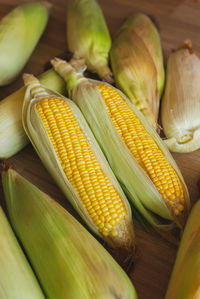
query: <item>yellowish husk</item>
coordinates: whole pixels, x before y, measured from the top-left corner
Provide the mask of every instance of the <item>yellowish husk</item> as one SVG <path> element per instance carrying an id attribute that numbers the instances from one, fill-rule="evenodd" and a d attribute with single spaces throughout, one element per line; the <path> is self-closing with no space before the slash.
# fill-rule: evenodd
<path id="1" fill-rule="evenodd" d="M 24 131 L 22 124 L 22 105 L 24 98 L 25 90 L 24 86 L 18 90 L 7 97 L 0 102 L 0 158 L 8 158 L 12 156 L 22 149 L 27 145 L 29 141 Z M 38 77 L 44 86 L 50 87 L 61 94 L 65 94 L 65 86 L 64 82 L 53 70 L 49 70 Z"/>
<path id="2" fill-rule="evenodd" d="M 43 294 L 31 268 L 15 236 L 5 215 L 0 205 L 0 270 L 0 299 L 44 299 Z"/>
<path id="3" fill-rule="evenodd" d="M 162 196 L 149 177 L 139 165 L 135 158 L 130 151 L 117 132 L 111 120 L 101 95 L 97 87 L 101 82 L 85 78 L 81 73 L 77 73 L 75 69 L 68 63 L 62 60 L 56 58 L 51 61 L 55 69 L 64 79 L 66 83 L 68 94 L 79 107 L 85 117 L 102 149 L 112 169 L 129 198 L 136 208 L 147 221 L 151 225 L 159 232 L 170 231 L 176 223 L 182 229 L 186 220 L 190 205 L 189 195 L 183 178 L 177 165 L 163 142 L 154 129 L 140 112 L 126 97 L 123 93 L 117 90 L 136 115 L 155 141 L 162 152 L 166 157 L 171 165 L 177 173 L 183 185 L 185 195 L 184 212 L 177 217 L 173 213 L 170 207 L 167 206 Z M 103 83 L 108 85 L 108 83 Z"/>
<path id="4" fill-rule="evenodd" d="M 192 50 L 192 45 L 190 41 L 185 41 L 177 50 L 171 53 L 169 59 L 168 58 L 167 71 L 166 86 L 162 102 L 161 113 L 161 118 L 162 124 L 166 138 L 165 143 L 171 151 L 183 153 L 195 151 L 200 148 L 200 120 L 199 116 L 200 106 L 200 60 Z"/>
<path id="5" fill-rule="evenodd" d="M 193 208 L 187 222 L 177 254 L 176 259 L 171 277 L 165 299 L 200 299 L 200 220 L 200 201 L 198 201 Z"/>
<path id="6" fill-rule="evenodd" d="M 18 236 L 22 243 L 47 297 L 51 299 L 64 299 L 68 298 L 73 299 L 112 299 L 116 298 L 131 299 L 137 299 L 137 295 L 131 282 L 126 274 L 103 247 L 100 243 L 96 241 L 92 235 L 88 233 L 84 227 L 56 202 L 13 170 L 9 170 L 2 173 L 2 179 L 8 211 L 11 219 L 12 224 Z"/>
<path id="7" fill-rule="evenodd" d="M 25 80 L 27 87 L 24 101 L 22 114 L 23 126 L 27 135 L 45 166 L 63 192 L 79 214 L 87 224 L 92 231 L 107 242 L 111 247 L 125 251 L 129 254 L 134 252 L 135 244 L 135 238 L 134 236 L 131 209 L 127 200 L 120 186 L 102 152 L 91 131 L 78 107 L 70 100 L 51 90 L 46 88 L 40 84 L 36 78 L 30 75 L 26 75 Z M 48 98 L 51 97 L 62 98 L 69 106 L 84 134 L 89 145 L 92 149 L 94 154 L 101 166 L 104 172 L 109 178 L 111 182 L 114 186 L 124 203 L 127 214 L 127 218 L 122 221 L 123 223 L 115 227 L 118 231 L 118 236 L 114 236 L 110 233 L 106 236 L 99 232 L 97 225 L 93 221 L 75 189 L 69 181 L 64 171 L 42 121 L 36 109 L 36 103 L 43 98 Z"/>

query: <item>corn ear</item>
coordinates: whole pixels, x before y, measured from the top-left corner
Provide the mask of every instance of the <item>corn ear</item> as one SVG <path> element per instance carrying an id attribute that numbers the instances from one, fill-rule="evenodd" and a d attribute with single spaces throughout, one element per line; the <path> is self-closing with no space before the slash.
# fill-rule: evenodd
<path id="1" fill-rule="evenodd" d="M 112 169 L 131 201 L 144 218 L 158 231 L 162 232 L 171 230 L 175 223 L 182 229 L 186 220 L 190 204 L 188 192 L 182 176 L 175 162 L 164 144 L 158 135 L 142 114 L 138 110 L 121 92 L 107 83 L 103 83 L 103 85 L 111 88 L 115 91 L 122 97 L 126 104 L 134 113 L 144 127 L 144 132 L 148 133 L 157 145 L 158 148 L 166 159 L 173 170 L 181 182 L 184 194 L 184 208 L 181 213 L 175 215 L 172 206 L 167 204 L 162 195 L 157 188 L 148 175 L 139 164 L 136 158 L 118 133 L 113 122 L 112 122 L 103 98 L 99 91 L 98 87 L 102 82 L 84 78 L 81 73 L 77 73 L 75 69 L 68 63 L 59 59 L 55 59 L 51 61 L 56 71 L 64 78 L 67 83 L 68 93 L 73 100 L 79 107 L 86 119 L 109 162 Z M 145 140 L 142 139 L 143 147 L 145 146 Z M 155 151 L 153 159 L 157 159 Z M 114 102 L 116 101 L 116 97 L 114 97 Z M 157 166 L 160 162 L 158 159 Z M 122 110 L 119 114 L 122 115 Z"/>
<path id="2" fill-rule="evenodd" d="M 194 206 L 191 212 L 186 225 L 178 251 L 169 284 L 165 299 L 188 299 L 192 298 L 194 299 L 198 299 L 200 295 L 200 260 L 199 256 L 200 252 L 200 225 L 199 221 L 200 217 L 200 200 Z"/>
<path id="3" fill-rule="evenodd" d="M 100 7 L 96 0 L 70 0 L 69 3 L 67 13 L 67 38 L 69 50 L 74 53 L 74 58 L 84 58 L 88 68 L 91 72 L 95 72 L 104 80 L 109 82 L 113 82 L 112 76 L 112 72 L 108 66 L 108 58 L 111 45 L 111 40 L 104 17 Z"/>
<path id="4" fill-rule="evenodd" d="M 144 42 L 136 33 L 133 28 L 129 27 L 122 27 L 115 37 L 112 45 L 110 54 L 111 56 L 111 63 L 114 76 L 117 86 L 124 92 L 137 108 L 141 111 L 151 124 L 155 127 L 157 126 L 157 122 L 159 107 L 159 99 L 157 87 L 157 71 L 151 55 L 146 47 Z"/>
<path id="5" fill-rule="evenodd" d="M 163 98 L 161 110 L 161 118 L 162 124 L 166 138 L 165 142 L 169 149 L 174 152 L 191 152 L 200 148 L 200 125 L 199 114 L 198 112 L 200 108 L 200 89 L 199 85 L 200 75 L 200 60 L 195 53 L 193 53 L 191 41 L 187 40 L 175 51 L 170 54 L 167 65 L 167 75 L 166 86 Z"/>
<path id="6" fill-rule="evenodd" d="M 22 149 L 27 145 L 29 141 L 24 131 L 22 124 L 22 105 L 24 98 L 25 91 L 25 87 L 23 87 L 18 90 L 7 97 L 0 102 L 0 158 L 8 158 L 15 154 Z M 50 70 L 39 76 L 39 80 L 46 86 L 51 88 L 56 91 L 63 94 L 65 93 L 65 86 L 64 81 L 52 70 Z"/>
<path id="7" fill-rule="evenodd" d="M 150 18 L 146 15 L 142 13 L 137 13 L 129 16 L 123 25 L 123 28 L 127 27 L 129 28 L 133 28 L 137 35 L 141 38 L 152 57 L 153 60 L 157 71 L 157 85 L 159 96 L 159 98 L 161 98 L 163 91 L 165 79 L 165 73 L 164 69 L 163 60 L 162 50 L 160 38 L 158 31 L 156 27 Z"/>
<path id="8" fill-rule="evenodd" d="M 21 71 L 23 68 L 34 49 L 46 26 L 48 19 L 48 12 L 51 5 L 47 2 L 33 2 L 31 3 L 26 3 L 19 6 L 13 10 L 0 21 L 0 50 L 1 54 L 0 59 L 0 86 L 6 85 L 12 82 Z"/>
<path id="9" fill-rule="evenodd" d="M 136 299 L 137 297 L 135 290 L 128 277 L 125 273 L 112 258 L 109 254 L 71 215 L 52 199 L 18 174 L 13 170 L 9 170 L 2 173 L 2 180 L 8 209 L 11 220 L 16 232 L 22 243 L 33 267 L 48 298 L 55 298 L 104 299 L 118 298 L 131 299 Z"/>
<path id="10" fill-rule="evenodd" d="M 28 299 L 45 299 L 30 266 L 22 250 L 19 245 L 17 240 L 3 211 L 0 205 L 0 237 L 1 241 L 0 250 L 0 298 L 3 299 Z"/>
<path id="11" fill-rule="evenodd" d="M 118 251 L 125 252 L 127 257 L 127 253 L 133 255 L 135 244 L 132 221 L 131 210 L 128 202 L 120 186 L 110 168 L 104 156 L 93 135 L 79 109 L 72 101 L 42 86 L 36 78 L 30 75 L 25 75 L 24 80 L 27 85 L 22 114 L 23 126 L 29 138 L 45 166 L 63 192 L 77 211 L 93 232 L 103 239 L 112 247 Z M 123 206 L 123 212 L 126 214 L 121 214 L 121 218 L 120 222 L 113 225 L 104 233 L 104 225 L 100 228 L 95 220 L 89 210 L 93 209 L 91 203 L 83 201 L 82 191 L 79 193 L 80 182 L 78 177 L 79 184 L 72 183 L 71 176 L 76 177 L 76 172 L 80 173 L 79 167 L 75 171 L 76 165 L 80 165 L 80 168 L 85 167 L 84 176 L 80 175 L 81 180 L 86 180 L 88 171 L 86 167 L 88 156 L 83 156 L 80 162 L 79 153 L 76 154 L 76 144 L 78 148 L 77 152 L 80 152 L 81 141 L 74 141 L 74 136 L 80 133 L 75 125 L 74 120 L 77 123 L 82 135 L 81 140 L 85 139 L 94 156 L 105 176 L 109 181 L 109 185 L 117 192 L 120 202 Z M 51 140 L 51 135 L 46 127 L 40 114 L 37 108 L 37 104 L 45 100 L 51 99 L 60 101 L 68 107 L 73 115 L 73 119 L 69 118 L 71 123 L 67 125 L 67 117 L 65 120 L 64 130 L 65 134 L 61 136 L 62 138 L 73 135 L 70 140 L 70 137 L 61 149 L 58 140 Z M 94 199 L 87 190 L 88 183 L 93 182 L 92 177 L 84 187 L 87 196 L 91 197 L 96 202 L 99 192 L 95 191 Z M 101 201 L 108 213 L 107 196 L 105 194 Z M 91 163 L 89 173 L 97 172 L 95 167 Z M 62 150 L 66 150 L 65 161 L 60 155 Z M 75 153 L 73 157 L 75 162 L 72 163 L 71 152 Z M 114 195 L 110 195 L 109 200 L 114 201 Z M 103 220 L 107 221 L 107 217 L 102 214 Z M 75 166 L 67 166 L 68 161 Z M 74 151 L 70 149 L 75 147 Z M 60 152 L 56 148 L 60 148 Z M 60 120 L 60 115 L 57 114 Z M 103 185 L 102 190 L 105 189 Z"/>

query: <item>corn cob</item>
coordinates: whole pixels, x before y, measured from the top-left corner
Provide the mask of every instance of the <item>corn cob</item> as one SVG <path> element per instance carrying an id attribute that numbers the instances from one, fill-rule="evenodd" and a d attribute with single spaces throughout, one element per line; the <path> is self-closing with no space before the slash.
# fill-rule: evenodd
<path id="1" fill-rule="evenodd" d="M 0 158 L 8 158 L 15 154 L 28 144 L 29 141 L 25 134 L 22 124 L 21 115 L 22 105 L 24 97 L 25 91 L 25 87 L 22 87 L 14 93 L 10 95 L 6 98 L 0 101 Z M 64 82 L 53 70 L 49 70 L 41 75 L 39 77 L 40 82 L 44 85 L 51 88 L 56 91 L 63 94 L 65 93 L 65 87 Z"/>
<path id="2" fill-rule="evenodd" d="M 102 11 L 98 4 L 96 0 L 70 0 L 69 3 L 67 13 L 67 38 L 69 50 L 74 53 L 74 58 L 84 58 L 88 68 L 92 72 L 96 72 L 100 77 L 108 82 L 113 82 L 112 73 L 108 65 L 108 57 L 111 46 L 111 40 Z"/>
<path id="3" fill-rule="evenodd" d="M 148 123 L 142 115 L 137 109 L 120 91 L 106 83 L 84 78 L 81 73 L 77 73 L 73 67 L 68 63 L 59 59 L 53 59 L 52 63 L 56 71 L 64 78 L 67 83 L 67 89 L 70 96 L 80 108 L 105 154 L 113 171 L 137 209 L 156 230 L 168 230 L 172 228 L 172 224 L 176 223 L 181 229 L 184 225 L 190 204 L 188 192 L 180 172 L 175 162 L 156 132 Z"/>
<path id="4" fill-rule="evenodd" d="M 133 28 L 138 37 L 141 38 L 149 52 L 150 53 L 155 65 L 157 73 L 157 85 L 159 96 L 159 98 L 161 98 L 163 91 L 165 79 L 165 75 L 163 62 L 163 58 L 160 37 L 156 27 L 149 17 L 146 15 L 142 13 L 137 13 L 129 16 L 123 25 L 123 28 Z"/>
<path id="5" fill-rule="evenodd" d="M 144 115 L 152 125 L 156 128 L 159 108 L 159 99 L 157 85 L 157 71 L 153 59 L 144 42 L 136 33 L 133 28 L 126 26 L 122 27 L 114 39 L 110 53 L 111 57 L 111 64 L 116 84 L 128 97 Z"/>
<path id="6" fill-rule="evenodd" d="M 168 288 L 165 299 L 198 299 L 200 292 L 200 261 L 199 257 L 200 251 L 200 225 L 199 221 L 200 217 L 200 201 L 198 201 L 193 208 L 188 219 L 178 251 L 172 274 L 170 280 Z"/>
<path id="7" fill-rule="evenodd" d="M 168 60 L 167 69 L 167 81 L 161 108 L 161 119 L 164 131 L 167 138 L 165 142 L 169 149 L 174 152 L 191 152 L 200 148 L 200 122 L 199 118 L 200 100 L 200 90 L 199 86 L 200 76 L 200 60 L 195 53 L 193 53 L 191 41 L 187 40 L 171 54 Z"/>
<path id="8" fill-rule="evenodd" d="M 112 247 L 126 250 L 132 255 L 134 247 L 134 237 L 132 229 L 132 220 L 130 207 L 123 192 L 120 187 L 87 124 L 78 108 L 72 101 L 61 96 L 41 86 L 36 78 L 30 75 L 25 75 L 24 80 L 28 87 L 26 92 L 22 118 L 24 128 L 29 138 L 46 167 L 79 214 L 93 231 L 95 233 L 106 240 Z"/>
<path id="9" fill-rule="evenodd" d="M 0 21 L 0 50 L 1 54 L 0 59 L 0 86 L 8 84 L 12 82 L 21 71 L 23 68 L 34 49 L 46 26 L 48 19 L 48 14 L 50 6 L 49 2 L 33 2 L 31 3 L 26 3 L 17 7 L 13 10 Z"/>
<path id="10" fill-rule="evenodd" d="M 1 241 L 0 248 L 0 298 L 3 299 L 41 299 L 45 299 L 30 266 L 29 265 L 18 243 L 3 211 L 0 206 L 0 237 Z"/>
<path id="11" fill-rule="evenodd" d="M 137 297 L 135 290 L 128 277 L 108 253 L 71 215 L 52 199 L 18 174 L 13 170 L 9 169 L 2 172 L 2 179 L 5 196 L 9 214 L 14 228 L 23 245 L 33 267 L 48 298 L 56 299 L 54 298 L 89 299 L 108 299 L 113 298 L 136 299 Z"/>

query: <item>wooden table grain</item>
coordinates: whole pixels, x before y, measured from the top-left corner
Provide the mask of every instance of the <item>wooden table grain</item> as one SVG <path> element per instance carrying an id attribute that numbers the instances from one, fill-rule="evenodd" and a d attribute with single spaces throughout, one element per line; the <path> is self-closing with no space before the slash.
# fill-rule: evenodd
<path id="1" fill-rule="evenodd" d="M 196 1 L 166 0 L 98 0 L 101 6 L 105 15 L 112 38 L 125 19 L 131 12 L 143 12 L 153 17 L 160 31 L 161 39 L 164 53 L 165 63 L 170 52 L 173 49 L 186 38 L 190 38 L 196 51 L 200 56 L 200 5 Z M 164 298 L 168 282 L 175 258 L 176 252 L 176 247 L 170 244 L 155 233 L 151 232 L 146 232 L 135 220 L 135 228 L 139 252 L 139 256 L 134 268 L 130 275 L 131 280 L 134 284 L 140 299 L 159 299 Z M 66 0 L 49 0 L 53 5 L 47 28 L 29 61 L 23 71 L 37 75 L 43 71 L 46 64 L 50 58 L 60 55 L 67 50 L 65 23 L 67 2 Z M 31 145 L 28 146 L 8 160 L 14 164 L 16 170 L 59 202 L 69 211 L 79 219 L 61 192 L 56 186 L 37 156 Z M 192 202 L 193 203 L 198 199 L 199 193 L 197 183 L 200 178 L 200 152 L 198 151 L 188 154 L 173 154 L 176 161 L 182 172 L 189 190 Z M 4 16 L 8 12 L 17 5 L 29 1 L 17 0 L 0 0 L 0 17 Z M 0 99 L 2 99 L 17 89 L 22 85 L 22 79 L 20 75 L 15 82 L 8 86 L 0 88 Z M 2 187 L 0 183 L 0 202 L 5 207 L 3 196 Z"/>

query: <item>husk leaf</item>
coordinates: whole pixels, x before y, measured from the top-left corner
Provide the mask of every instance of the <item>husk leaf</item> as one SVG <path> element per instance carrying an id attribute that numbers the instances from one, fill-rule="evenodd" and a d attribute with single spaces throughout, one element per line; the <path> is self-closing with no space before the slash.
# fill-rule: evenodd
<path id="1" fill-rule="evenodd" d="M 95 298 L 104 299 L 136 299 L 137 297 L 134 287 L 125 273 L 102 246 L 65 210 L 58 204 L 37 188 L 18 174 L 13 170 L 9 170 L 1 175 L 8 209 L 11 220 L 16 232 L 20 239 L 30 259 L 32 265 L 48 298 L 68 298 L 91 299 Z"/>
<path id="2" fill-rule="evenodd" d="M 0 248 L 0 299 L 7 299 L 45 299 L 39 285 L 29 264 L 15 236 L 5 215 L 0 205 L 0 237 L 1 241 Z"/>

